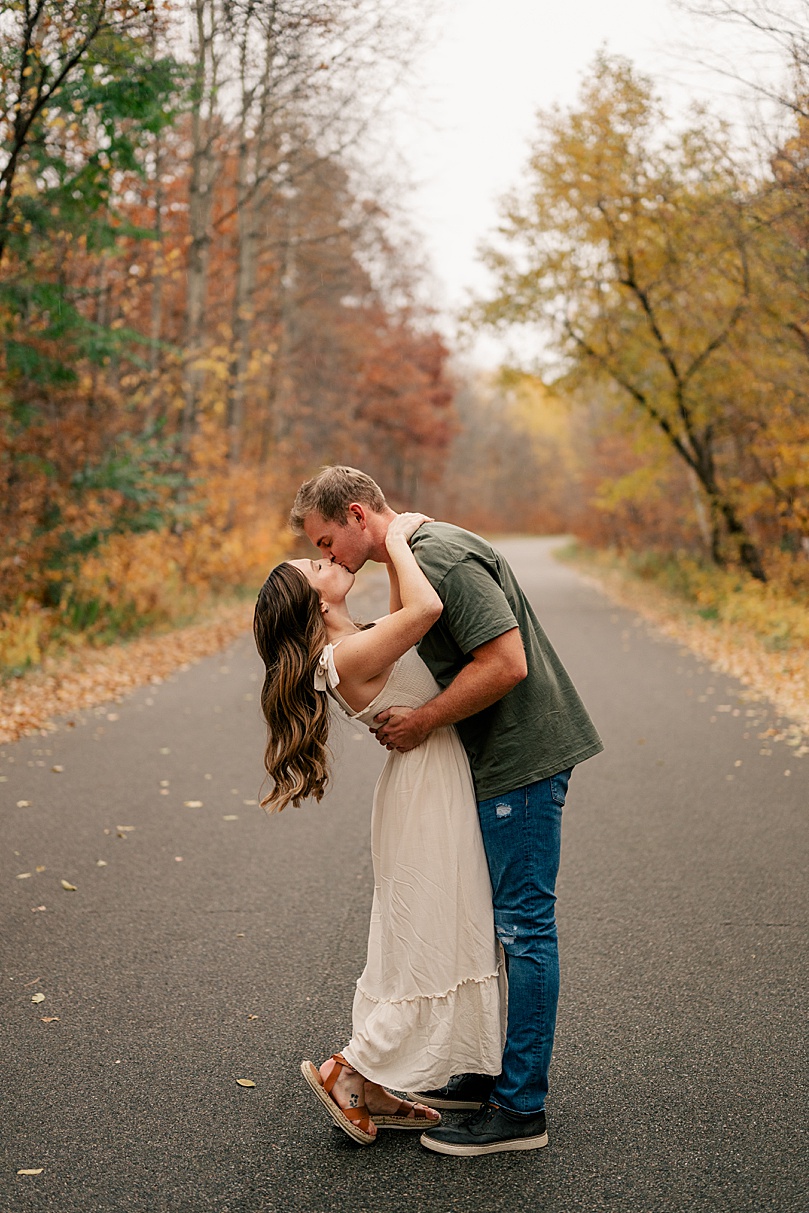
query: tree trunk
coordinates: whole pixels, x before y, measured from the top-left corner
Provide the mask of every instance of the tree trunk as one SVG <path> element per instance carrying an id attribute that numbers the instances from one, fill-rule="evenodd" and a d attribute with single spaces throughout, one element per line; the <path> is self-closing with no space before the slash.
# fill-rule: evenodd
<path id="1" fill-rule="evenodd" d="M 215 96 L 217 84 L 217 58 L 213 47 L 217 16 L 215 0 L 194 0 L 195 24 L 195 70 L 193 94 L 191 172 L 189 186 L 189 244 L 187 264 L 187 289 L 183 410 L 181 426 L 181 447 L 186 453 L 197 424 L 197 412 L 204 376 L 199 364 L 203 351 L 205 310 L 211 233 L 212 186 L 215 169 Z M 206 30 L 206 17 L 210 26 Z"/>

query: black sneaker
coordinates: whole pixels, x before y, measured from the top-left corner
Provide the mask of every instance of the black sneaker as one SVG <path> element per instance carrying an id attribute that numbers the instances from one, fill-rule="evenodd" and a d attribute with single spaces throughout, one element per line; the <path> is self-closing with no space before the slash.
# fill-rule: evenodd
<path id="1" fill-rule="evenodd" d="M 493 1104 L 487 1103 L 456 1127 L 442 1126 L 428 1130 L 421 1135 L 421 1144 L 431 1151 L 454 1156 L 472 1156 L 511 1151 L 536 1149 L 548 1145 L 545 1111 L 529 1117 L 513 1115 Z"/>
<path id="2" fill-rule="evenodd" d="M 452 1077 L 444 1087 L 428 1091 L 407 1091 L 407 1098 L 437 1109 L 462 1111 L 478 1109 L 487 1102 L 496 1081 L 493 1076 L 474 1074 L 462 1074 Z"/>

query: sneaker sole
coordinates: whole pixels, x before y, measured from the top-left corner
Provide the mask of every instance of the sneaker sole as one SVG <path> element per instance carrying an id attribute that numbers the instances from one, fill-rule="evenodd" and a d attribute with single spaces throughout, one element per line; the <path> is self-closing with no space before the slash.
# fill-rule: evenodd
<path id="1" fill-rule="evenodd" d="M 446 1099 L 430 1096 L 426 1096 L 422 1093 L 407 1091 L 406 1095 L 407 1099 L 420 1103 L 438 1110 L 473 1111 L 478 1110 L 482 1105 L 482 1101 L 466 1101 Z"/>
<path id="2" fill-rule="evenodd" d="M 492 1154 L 503 1152 L 532 1150 L 548 1146 L 548 1132 L 532 1137 L 511 1139 L 482 1145 L 460 1145 L 431 1138 L 426 1133 L 421 1136 L 420 1143 L 430 1151 L 453 1156 L 475 1156 Z"/>

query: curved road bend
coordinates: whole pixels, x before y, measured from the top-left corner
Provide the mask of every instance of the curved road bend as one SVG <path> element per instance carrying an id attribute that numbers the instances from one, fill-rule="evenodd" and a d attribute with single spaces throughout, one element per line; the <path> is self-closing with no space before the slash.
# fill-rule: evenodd
<path id="1" fill-rule="evenodd" d="M 809 1207 L 805 1137 L 805 906 L 803 902 L 809 769 L 767 705 L 746 702 L 741 687 L 652 631 L 549 556 L 549 541 L 517 539 L 502 544 L 605 737 L 607 752 L 576 770 L 568 800 L 559 909 L 564 980 L 545 1151 L 462 1161 L 425 1153 L 411 1135 L 390 1133 L 365 1150 L 328 1125 L 298 1075 L 300 1057 L 323 1058 L 347 1039 L 353 983 L 362 967 L 371 892 L 368 823 L 372 787 L 384 754 L 371 738 L 344 722 L 337 731 L 335 782 L 325 801 L 267 820 L 257 805 L 263 737 L 257 702 L 259 666 L 249 637 L 167 681 L 85 715 L 70 728 L 2 747 L 2 1088 L 0 1210 L 24 1213 L 299 1213 L 496 1213 L 522 1209 L 556 1213 L 804 1213 Z M 366 614 L 382 610 L 382 578 L 364 576 Z"/>

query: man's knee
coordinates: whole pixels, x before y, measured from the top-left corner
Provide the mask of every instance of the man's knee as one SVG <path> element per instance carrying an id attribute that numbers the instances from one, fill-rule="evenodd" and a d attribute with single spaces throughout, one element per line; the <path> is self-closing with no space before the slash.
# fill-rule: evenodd
<path id="1" fill-rule="evenodd" d="M 550 945 L 555 946 L 557 941 L 557 930 L 555 918 L 551 908 L 550 914 L 527 919 L 495 913 L 495 932 L 508 957 L 520 957 L 541 954 Z"/>

